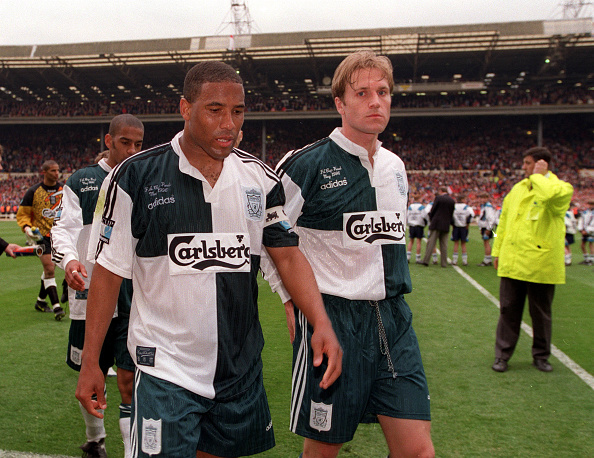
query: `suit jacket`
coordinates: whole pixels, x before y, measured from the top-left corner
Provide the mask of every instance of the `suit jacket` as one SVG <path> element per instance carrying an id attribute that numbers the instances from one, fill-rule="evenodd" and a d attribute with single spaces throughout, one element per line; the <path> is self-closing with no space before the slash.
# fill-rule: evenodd
<path id="1" fill-rule="evenodd" d="M 447 194 L 444 194 L 436 197 L 430 212 L 430 222 L 429 229 L 447 233 L 449 230 L 455 206 L 455 200 Z"/>

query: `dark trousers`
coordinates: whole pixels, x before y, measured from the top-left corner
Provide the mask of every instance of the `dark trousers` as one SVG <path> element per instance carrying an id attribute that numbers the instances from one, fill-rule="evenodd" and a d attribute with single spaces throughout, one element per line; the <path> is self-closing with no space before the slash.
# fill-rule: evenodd
<path id="1" fill-rule="evenodd" d="M 551 308 L 555 289 L 555 285 L 534 283 L 502 277 L 500 283 L 500 316 L 496 332 L 495 357 L 506 361 L 510 359 L 518 341 L 521 328 L 522 317 L 526 296 L 528 297 L 529 312 L 532 319 L 533 337 L 532 353 L 533 359 L 547 360 L 550 355 L 552 328 L 552 317 Z"/>
<path id="2" fill-rule="evenodd" d="M 440 254 L 441 267 L 447 267 L 447 254 L 448 236 L 449 232 L 443 232 L 436 230 L 431 230 L 427 243 L 426 247 L 426 251 L 422 262 L 429 264 L 432 253 L 436 245 L 437 238 L 439 238 L 440 249 L 441 255 Z"/>

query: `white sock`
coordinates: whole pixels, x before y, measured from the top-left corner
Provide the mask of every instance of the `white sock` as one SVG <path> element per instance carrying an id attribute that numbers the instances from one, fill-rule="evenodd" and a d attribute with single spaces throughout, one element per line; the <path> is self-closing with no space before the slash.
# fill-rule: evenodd
<path id="1" fill-rule="evenodd" d="M 97 442 L 101 439 L 106 437 L 106 433 L 103 419 L 94 416 L 89 413 L 79 402 L 79 406 L 83 416 L 85 422 L 86 428 L 86 433 L 87 441 L 92 442 Z M 103 410 L 99 410 L 100 413 L 103 413 Z"/>
<path id="2" fill-rule="evenodd" d="M 407 260 L 410 261 L 411 257 L 411 252 L 409 251 L 407 251 Z"/>
<path id="3" fill-rule="evenodd" d="M 131 442 L 130 431 L 130 417 L 119 418 L 119 424 L 124 446 L 125 458 L 132 458 Z"/>

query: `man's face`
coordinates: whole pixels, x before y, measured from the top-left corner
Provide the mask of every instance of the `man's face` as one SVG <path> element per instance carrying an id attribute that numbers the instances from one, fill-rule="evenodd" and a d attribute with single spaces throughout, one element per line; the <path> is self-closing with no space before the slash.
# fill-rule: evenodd
<path id="1" fill-rule="evenodd" d="M 180 111 L 185 121 L 184 140 L 192 149 L 197 151 L 199 155 L 206 155 L 213 159 L 222 161 L 231 153 L 243 125 L 245 105 L 243 85 L 231 82 L 203 83 L 199 96 L 191 103 L 183 98 L 180 103 Z"/>
<path id="2" fill-rule="evenodd" d="M 336 107 L 342 117 L 342 133 L 353 142 L 358 143 L 355 139 L 370 135 L 376 136 L 384 130 L 389 122 L 391 98 L 388 81 L 379 69 L 375 68 L 361 69 L 354 72 L 351 78 L 353 84 L 347 84 L 343 97 L 335 99 Z"/>
<path id="3" fill-rule="evenodd" d="M 113 167 L 129 157 L 139 152 L 142 148 L 144 132 L 143 130 L 136 127 L 128 126 L 124 126 L 114 135 L 106 134 L 105 139 L 105 144 L 109 149 L 108 164 Z"/>
<path id="4" fill-rule="evenodd" d="M 44 171 L 42 171 L 42 175 L 44 176 L 44 184 L 49 185 L 47 186 L 52 186 L 56 184 L 58 180 L 60 175 L 59 166 L 57 165 L 52 165 L 48 170 Z"/>
<path id="5" fill-rule="evenodd" d="M 525 176 L 528 177 L 534 173 L 535 162 L 533 157 L 531 156 L 525 156 L 523 160 L 522 169 L 525 173 Z"/>

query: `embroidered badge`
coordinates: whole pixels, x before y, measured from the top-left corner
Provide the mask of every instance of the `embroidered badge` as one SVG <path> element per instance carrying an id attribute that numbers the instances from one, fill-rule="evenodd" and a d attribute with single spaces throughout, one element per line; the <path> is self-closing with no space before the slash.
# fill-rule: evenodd
<path id="1" fill-rule="evenodd" d="M 397 171 L 395 174 L 396 175 L 396 179 L 399 191 L 402 196 L 406 196 L 407 194 L 407 187 L 405 179 L 402 173 Z"/>
<path id="2" fill-rule="evenodd" d="M 333 407 L 332 404 L 328 405 L 323 403 L 318 403 L 311 401 L 310 418 L 310 427 L 319 431 L 330 431 L 332 424 L 332 411 Z"/>
<path id="3" fill-rule="evenodd" d="M 242 187 L 243 192 L 244 204 L 244 209 L 245 209 L 247 218 L 253 221 L 261 221 L 263 217 L 264 209 L 264 203 L 263 194 L 261 190 L 254 188 L 248 188 Z"/>
<path id="4" fill-rule="evenodd" d="M 161 454 L 161 449 L 162 423 L 162 419 L 156 420 L 142 418 L 142 452 L 151 455 Z"/>

